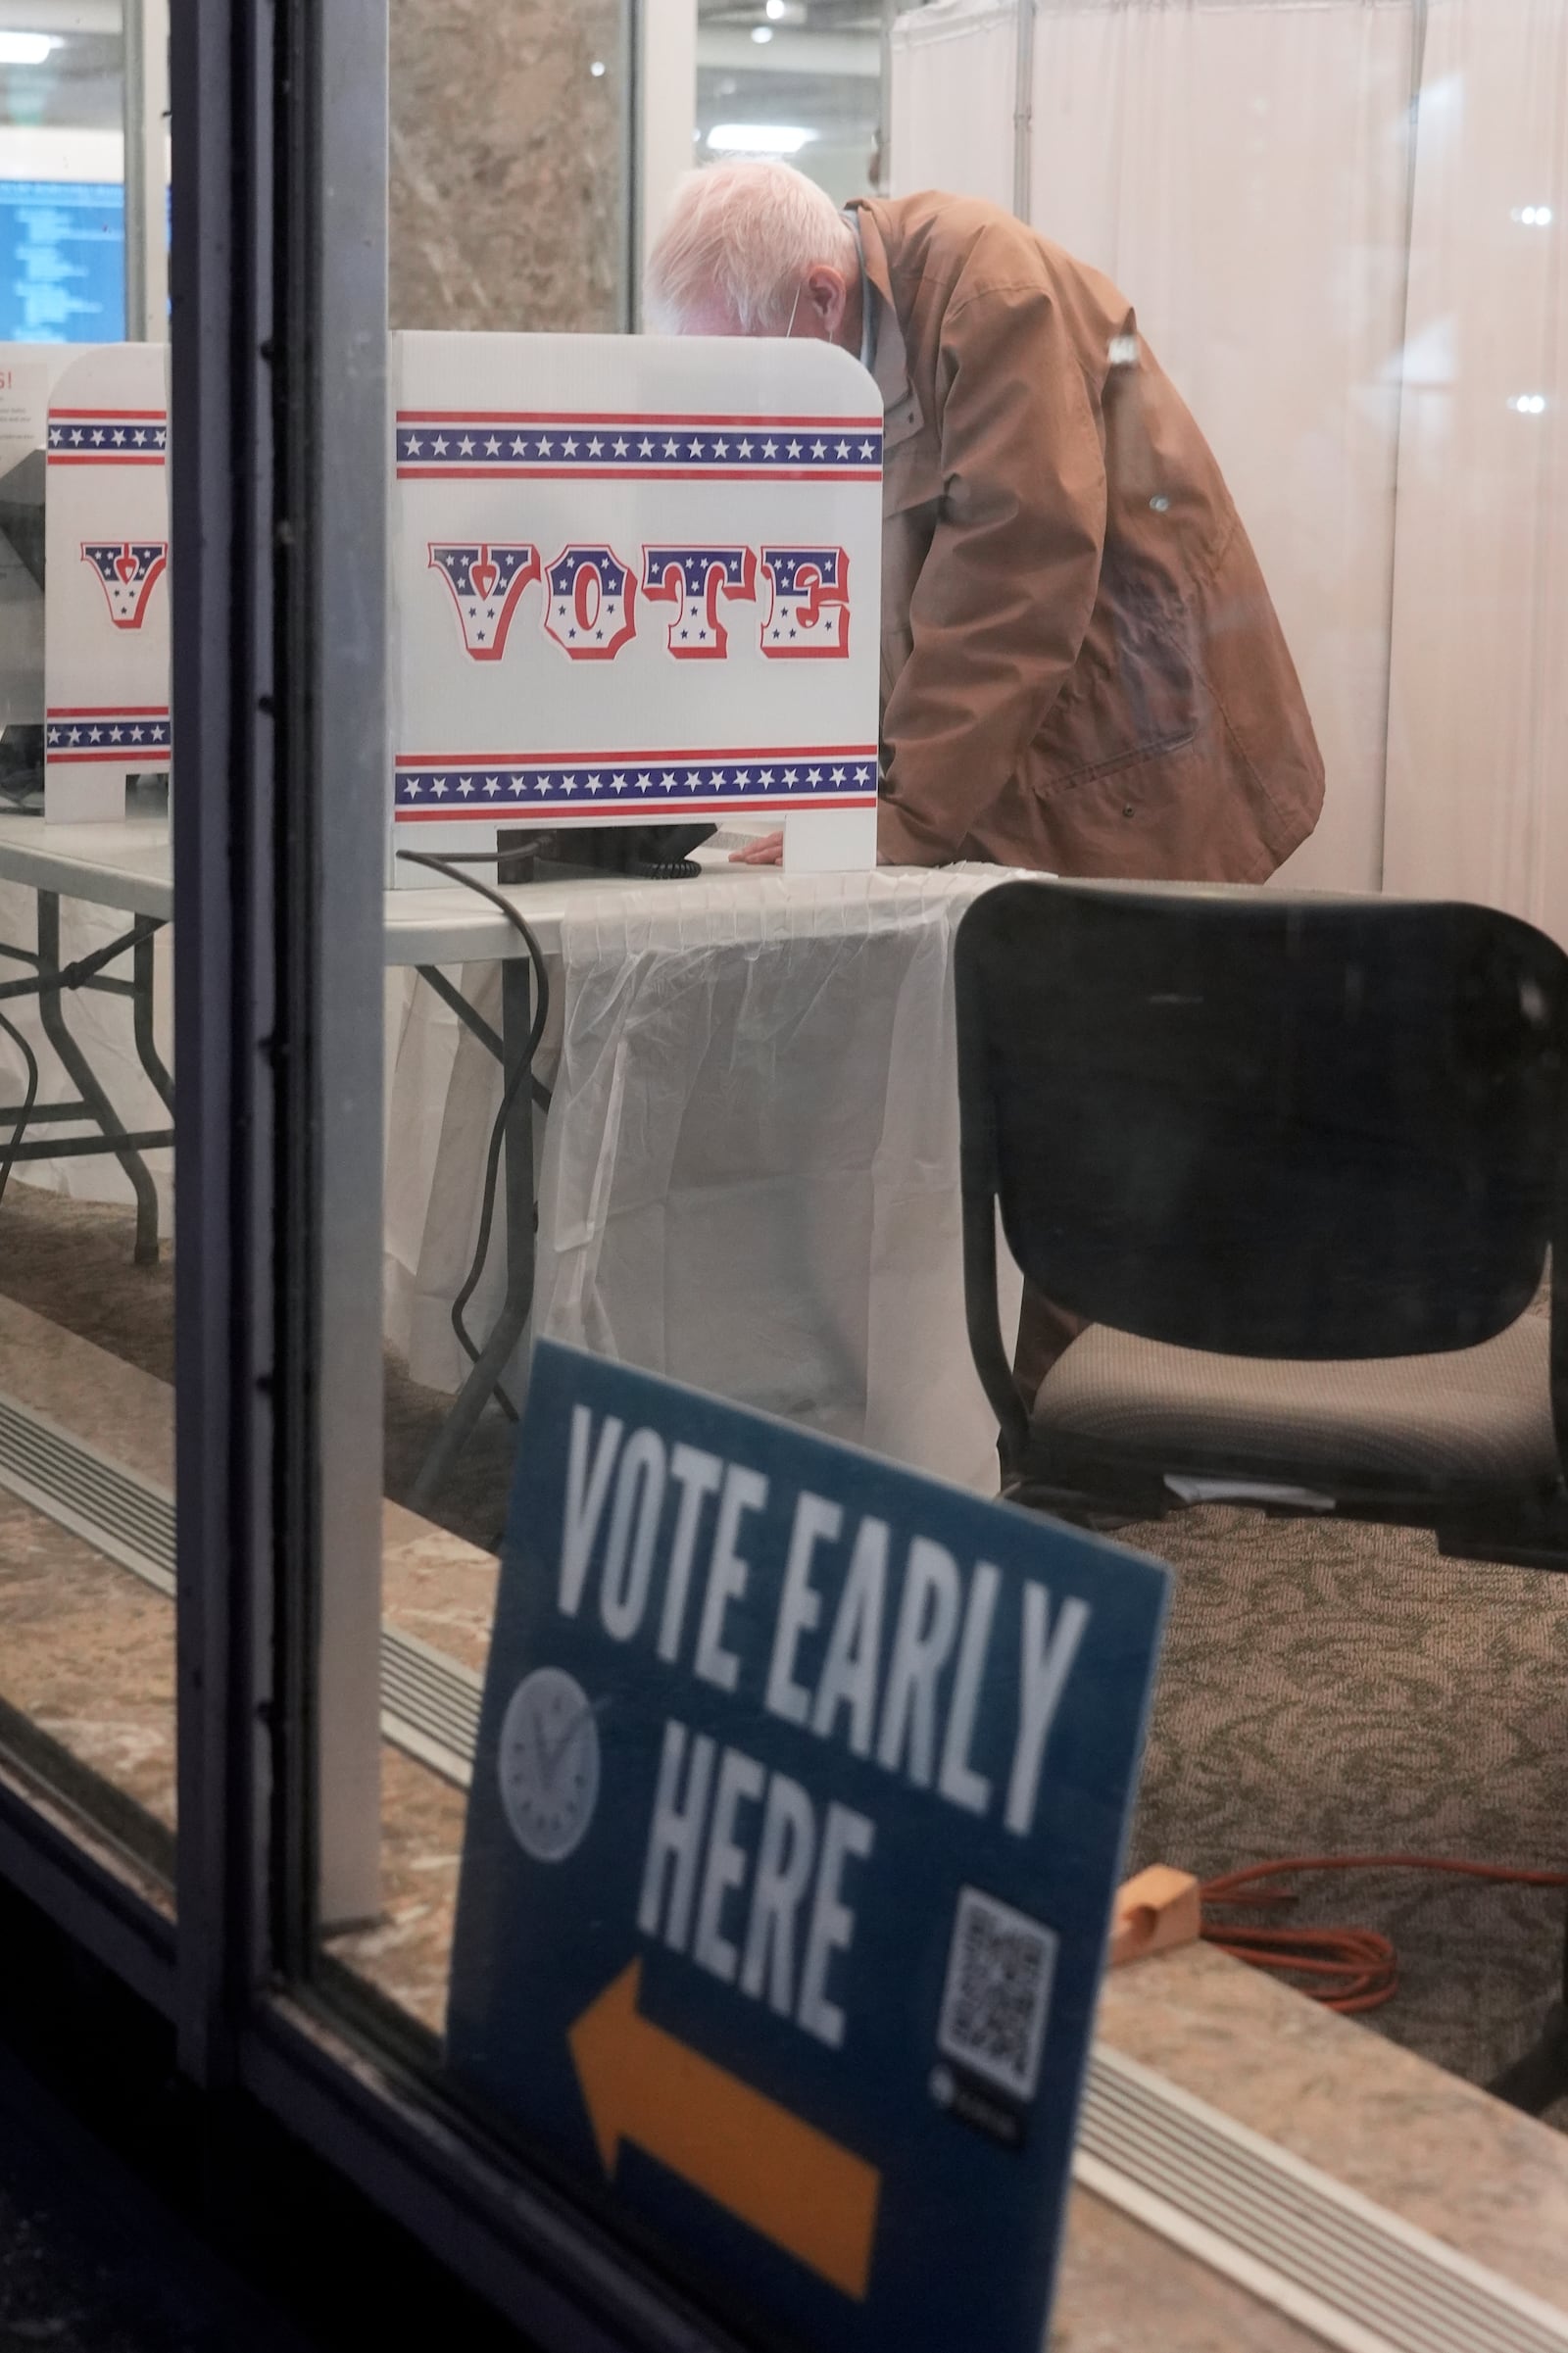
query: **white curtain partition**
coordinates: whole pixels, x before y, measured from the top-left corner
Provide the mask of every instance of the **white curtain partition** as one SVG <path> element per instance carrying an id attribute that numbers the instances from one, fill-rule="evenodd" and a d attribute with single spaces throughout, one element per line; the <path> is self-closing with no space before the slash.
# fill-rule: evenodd
<path id="1" fill-rule="evenodd" d="M 1319 830 L 1285 870 L 1298 884 L 1488 897 L 1568 937 L 1568 835 L 1547 792 L 1568 757 L 1568 471 L 1560 410 L 1562 295 L 1568 247 L 1568 0 L 1038 0 L 1034 47 L 1031 217 L 1040 228 L 1116 278 L 1215 448 L 1264 565 L 1308 695 L 1329 768 L 1329 796 Z M 1008 200 L 1017 25 L 1012 0 L 940 0 L 897 26 L 893 158 L 899 188 L 938 184 Z"/>
<path id="2" fill-rule="evenodd" d="M 1564 423 L 1568 283 L 1568 0 L 1434 0 L 1428 23 L 1417 145 L 1397 509 L 1385 879 L 1401 893 L 1456 892 L 1509 907 L 1568 940 L 1568 437 Z"/>
<path id="3" fill-rule="evenodd" d="M 933 0 L 933 4 L 896 23 L 893 32 L 890 147 L 895 194 L 935 186 L 981 197 L 1007 209 L 1012 201 L 1015 18 L 1010 0 Z"/>

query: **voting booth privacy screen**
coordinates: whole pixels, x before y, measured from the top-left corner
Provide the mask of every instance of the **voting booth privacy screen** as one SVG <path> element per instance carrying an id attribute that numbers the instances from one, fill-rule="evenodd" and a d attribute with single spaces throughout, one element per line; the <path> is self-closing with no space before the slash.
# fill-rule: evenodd
<path id="1" fill-rule="evenodd" d="M 53 821 L 117 820 L 123 815 L 126 781 L 133 775 L 168 773 L 171 765 L 168 443 L 168 347 L 156 344 L 120 344 L 93 349 L 62 370 L 49 392 L 45 525 L 46 817 Z"/>
<path id="2" fill-rule="evenodd" d="M 395 417 L 391 448 L 393 751 L 388 800 L 392 845 L 431 854 L 494 850 L 501 829 L 713 823 L 745 813 L 784 825 L 786 863 L 806 869 L 875 864 L 882 423 L 875 387 L 859 365 L 832 347 L 766 341 L 439 333 L 393 338 Z M 128 777 L 171 769 L 167 348 L 119 343 L 51 368 L 47 415 L 30 421 L 46 457 L 46 814 L 55 820 L 119 819 Z M 391 879 L 424 885 L 428 871 L 391 858 Z"/>
<path id="3" fill-rule="evenodd" d="M 464 1853 L 449 2016 L 448 2064 L 563 2179 L 750 2329 L 793 2347 L 1036 2350 L 1049 2303 L 1079 2093 L 1166 1594 L 1159 1564 L 643 1374 L 541 1343 L 519 1445 Z"/>
<path id="4" fill-rule="evenodd" d="M 882 417 L 874 382 L 854 359 L 828 345 L 770 340 L 411 333 L 394 338 L 394 845 L 438 855 L 493 848 L 498 828 L 709 822 L 748 813 L 785 824 L 787 863 L 841 868 L 875 863 Z M 394 864 L 398 882 L 424 880 L 418 869 Z"/>

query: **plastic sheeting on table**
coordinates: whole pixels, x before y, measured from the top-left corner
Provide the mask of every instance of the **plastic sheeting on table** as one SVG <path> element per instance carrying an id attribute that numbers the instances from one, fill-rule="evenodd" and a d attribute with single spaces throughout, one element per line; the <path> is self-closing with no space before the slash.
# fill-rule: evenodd
<path id="1" fill-rule="evenodd" d="M 753 874 L 686 891 L 675 885 L 587 894 L 564 920 L 546 1058 L 555 1094 L 543 1140 L 535 1313 L 537 1331 L 781 1415 L 967 1485 L 995 1489 L 997 1431 L 968 1355 L 962 1297 L 952 953 L 958 918 L 998 868 L 800 878 Z M 473 1247 L 486 1141 L 500 1087 L 495 1061 L 424 989 L 393 1001 L 396 1053 L 389 1095 L 388 1327 L 416 1379 L 453 1388 L 465 1367 L 446 1317 Z M 469 1320 L 482 1339 L 500 1299 L 503 1254 L 495 1244 Z M 495 967 L 467 974 L 472 1001 L 498 1019 Z M 1017 1277 L 1006 1265 L 1004 1328 L 1016 1321 Z"/>

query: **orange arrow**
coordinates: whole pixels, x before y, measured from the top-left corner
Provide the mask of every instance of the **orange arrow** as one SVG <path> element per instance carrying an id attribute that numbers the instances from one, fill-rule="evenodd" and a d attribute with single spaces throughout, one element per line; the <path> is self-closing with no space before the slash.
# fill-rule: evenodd
<path id="1" fill-rule="evenodd" d="M 629 2140 L 791 2255 L 858 2300 L 866 2293 L 881 2179 L 879 2172 L 781 2106 L 646 2020 L 638 2009 L 642 1961 L 635 1959 L 577 2019 L 567 2037 L 606 2174 L 614 2178 L 621 2141 Z"/>

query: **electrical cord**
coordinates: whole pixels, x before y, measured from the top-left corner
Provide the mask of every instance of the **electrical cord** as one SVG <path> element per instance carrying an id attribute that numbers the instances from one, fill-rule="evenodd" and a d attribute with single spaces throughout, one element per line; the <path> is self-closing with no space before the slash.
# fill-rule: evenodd
<path id="1" fill-rule="evenodd" d="M 493 1222 L 500 1157 L 507 1120 L 526 1065 L 520 1067 L 504 1087 L 492 1126 L 487 1152 L 478 1233 L 468 1271 L 452 1303 L 450 1322 L 471 1362 L 477 1363 L 479 1351 L 466 1327 L 466 1310 L 481 1276 L 488 1253 Z M 520 1415 L 503 1382 L 498 1378 L 493 1391 L 509 1419 L 515 1423 Z"/>
<path id="2" fill-rule="evenodd" d="M 1210 1879 L 1201 1885 L 1202 1937 L 1233 1957 L 1264 1970 L 1306 1981 L 1300 1988 L 1326 2007 L 1346 2015 L 1371 2011 L 1391 2000 L 1398 1988 L 1398 1957 L 1390 1937 L 1367 1928 L 1315 1929 L 1225 1921 L 1215 1915 L 1233 1908 L 1288 1907 L 1298 1900 L 1297 1891 L 1257 1884 L 1310 1872 L 1396 1870 L 1446 1873 L 1496 1884 L 1558 1889 L 1568 1888 L 1568 1874 L 1457 1859 L 1397 1854 L 1293 1857 L 1256 1863 Z"/>
<path id="3" fill-rule="evenodd" d="M 452 1329 L 471 1363 L 478 1363 L 480 1352 L 466 1326 L 466 1311 L 483 1272 L 492 1233 L 501 1151 L 508 1117 L 524 1077 L 532 1083 L 532 1059 L 544 1033 L 550 1005 L 549 980 L 541 950 L 533 931 L 500 891 L 460 870 L 464 864 L 486 862 L 506 855 L 498 851 L 441 856 L 400 850 L 398 858 L 427 867 L 476 893 L 495 907 L 522 939 L 532 966 L 537 1006 L 524 1053 L 511 1076 L 505 1080 L 488 1144 L 478 1232 L 467 1273 L 450 1308 Z M 508 1417 L 515 1424 L 520 1413 L 501 1380 L 496 1380 L 494 1393 Z M 535 1085 L 535 1096 L 542 1094 L 548 1108 L 549 1095 Z"/>
<path id="4" fill-rule="evenodd" d="M 466 865 L 499 862 L 516 852 L 499 847 L 492 850 L 439 855 L 399 851 L 398 858 L 425 866 L 480 895 L 496 907 L 524 940 L 532 962 L 539 1004 L 526 1056 L 529 1066 L 548 1015 L 550 988 L 540 950 L 528 926 L 499 891 L 459 870 Z M 489 1249 L 505 1122 L 516 1096 L 517 1078 L 515 1073 L 502 1095 L 492 1126 L 487 1152 L 478 1235 L 466 1280 L 456 1296 L 451 1310 L 451 1327 L 471 1363 L 477 1363 L 479 1351 L 467 1329 L 465 1312 L 480 1279 Z M 679 858 L 659 862 L 639 862 L 627 870 L 635 880 L 652 881 L 697 878 L 703 870 L 694 859 Z M 497 1381 L 494 1393 L 509 1418 L 515 1423 L 519 1413 L 503 1384 Z M 536 1080 L 530 1080 L 533 1101 L 544 1111 L 550 1108 L 551 1092 Z"/>

